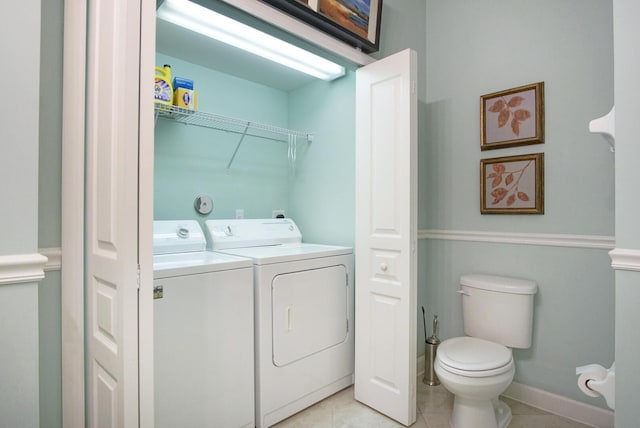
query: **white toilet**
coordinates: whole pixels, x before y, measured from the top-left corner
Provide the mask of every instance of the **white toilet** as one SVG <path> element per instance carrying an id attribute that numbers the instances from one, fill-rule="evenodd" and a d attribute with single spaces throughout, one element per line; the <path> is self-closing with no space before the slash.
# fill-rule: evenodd
<path id="1" fill-rule="evenodd" d="M 443 341 L 438 348 L 434 365 L 435 371 L 442 385 L 455 396 L 450 424 L 452 428 L 505 428 L 511 420 L 511 409 L 497 397 L 512 383 L 515 371 L 511 348 L 529 348 L 532 340 L 533 302 L 538 284 L 529 280 L 476 274 L 462 276 L 460 280 L 461 288 L 458 292 L 462 295 L 464 331 L 467 336 L 454 338 Z"/>

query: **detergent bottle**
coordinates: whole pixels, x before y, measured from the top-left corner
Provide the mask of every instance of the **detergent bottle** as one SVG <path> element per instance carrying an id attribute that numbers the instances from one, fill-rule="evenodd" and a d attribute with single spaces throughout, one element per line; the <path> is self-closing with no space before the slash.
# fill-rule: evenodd
<path id="1" fill-rule="evenodd" d="M 173 100 L 173 89 L 171 81 L 171 65 L 165 64 L 163 68 L 155 67 L 155 74 L 154 97 L 155 102 L 168 105 L 171 105 Z"/>

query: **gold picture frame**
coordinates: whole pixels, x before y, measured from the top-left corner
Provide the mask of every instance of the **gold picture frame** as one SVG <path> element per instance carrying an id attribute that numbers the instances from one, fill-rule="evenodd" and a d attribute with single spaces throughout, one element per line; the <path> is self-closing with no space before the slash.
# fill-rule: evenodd
<path id="1" fill-rule="evenodd" d="M 544 143 L 544 82 L 540 82 L 480 96 L 481 112 L 481 151 L 509 147 Z"/>
<path id="2" fill-rule="evenodd" d="M 480 160 L 480 178 L 481 214 L 544 214 L 544 153 L 536 153 L 523 155 L 500 157 Z"/>

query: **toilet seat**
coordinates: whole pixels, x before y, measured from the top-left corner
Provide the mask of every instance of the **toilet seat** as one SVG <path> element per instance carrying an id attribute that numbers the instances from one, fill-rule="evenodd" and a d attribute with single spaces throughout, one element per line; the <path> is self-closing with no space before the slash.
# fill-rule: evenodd
<path id="1" fill-rule="evenodd" d="M 469 377 L 484 377 L 495 376 L 509 371 L 514 366 L 511 349 L 502 345 L 482 339 L 471 337 L 459 337 L 446 340 L 440 344 L 437 350 L 437 358 L 440 362 L 442 368 L 452 373 Z"/>

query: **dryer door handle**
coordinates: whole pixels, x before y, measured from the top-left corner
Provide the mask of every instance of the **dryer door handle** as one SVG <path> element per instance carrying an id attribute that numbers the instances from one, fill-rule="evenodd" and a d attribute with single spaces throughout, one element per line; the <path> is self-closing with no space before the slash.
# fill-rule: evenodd
<path id="1" fill-rule="evenodd" d="M 288 306 L 290 307 L 287 307 L 287 331 L 292 331 L 292 307 Z"/>

